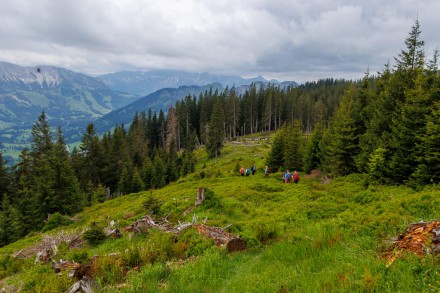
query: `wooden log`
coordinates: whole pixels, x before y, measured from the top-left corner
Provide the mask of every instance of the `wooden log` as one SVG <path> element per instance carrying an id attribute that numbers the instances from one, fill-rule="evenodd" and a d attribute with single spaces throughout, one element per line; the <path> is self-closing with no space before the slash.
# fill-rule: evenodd
<path id="1" fill-rule="evenodd" d="M 239 251 L 247 249 L 246 243 L 244 240 L 229 233 L 218 227 L 213 227 L 204 225 L 195 225 L 195 227 L 198 232 L 206 237 L 213 239 L 217 246 L 226 246 L 228 252 Z"/>

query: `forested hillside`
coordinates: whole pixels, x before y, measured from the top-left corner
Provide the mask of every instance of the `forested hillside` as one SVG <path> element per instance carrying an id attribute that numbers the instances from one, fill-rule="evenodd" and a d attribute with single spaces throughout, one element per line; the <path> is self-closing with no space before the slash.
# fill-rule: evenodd
<path id="1" fill-rule="evenodd" d="M 162 187 L 194 171 L 195 161 L 193 151 L 203 145 L 211 158 L 220 156 L 225 141 L 233 141 L 244 135 L 279 130 L 274 137 L 267 164 L 276 172 L 280 167 L 308 172 L 318 168 L 332 177 L 364 172 L 372 183 L 406 183 L 416 186 L 438 182 L 440 175 L 438 152 L 439 75 L 436 51 L 431 61 L 425 62 L 424 43 L 420 39 L 420 27 L 417 21 L 405 42 L 406 48 L 395 58 L 395 66 L 386 65 L 384 71 L 375 76 L 366 75 L 362 81 L 325 80 L 307 83 L 298 87 L 279 88 L 273 85 L 266 88 L 252 86 L 242 95 L 237 94 L 235 88 L 227 88 L 223 91 L 206 91 L 198 97 L 188 96 L 174 105 L 165 115 L 163 111 L 136 113 L 128 129 L 119 124 L 111 131 L 99 137 L 93 124 L 88 125 L 79 146 L 68 153 L 61 130 L 52 134 L 44 111 L 33 126 L 31 148 L 22 150 L 20 163 L 8 169 L 2 159 L 0 193 L 3 204 L 0 241 L 3 245 L 16 240 L 32 231 L 40 230 L 49 215 L 57 212 L 70 215 L 89 205 L 119 195 Z"/>

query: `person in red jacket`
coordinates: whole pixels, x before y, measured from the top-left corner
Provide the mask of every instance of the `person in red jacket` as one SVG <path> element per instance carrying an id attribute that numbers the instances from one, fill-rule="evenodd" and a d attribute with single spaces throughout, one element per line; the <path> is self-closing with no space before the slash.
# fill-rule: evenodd
<path id="1" fill-rule="evenodd" d="M 293 181 L 294 183 L 298 183 L 300 178 L 300 177 L 297 171 L 295 169 L 293 176 Z"/>

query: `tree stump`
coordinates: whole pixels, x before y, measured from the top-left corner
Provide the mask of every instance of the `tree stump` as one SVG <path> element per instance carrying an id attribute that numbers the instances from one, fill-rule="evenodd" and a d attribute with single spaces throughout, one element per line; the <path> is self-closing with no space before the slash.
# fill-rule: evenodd
<path id="1" fill-rule="evenodd" d="M 199 187 L 198 190 L 198 192 L 196 197 L 195 206 L 202 204 L 202 202 L 203 202 L 205 198 L 205 194 L 204 189 L 203 187 Z"/>

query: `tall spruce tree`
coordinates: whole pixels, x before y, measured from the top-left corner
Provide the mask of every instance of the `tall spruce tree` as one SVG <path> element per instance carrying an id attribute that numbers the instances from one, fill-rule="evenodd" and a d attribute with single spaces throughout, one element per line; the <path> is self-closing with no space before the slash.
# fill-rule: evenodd
<path id="1" fill-rule="evenodd" d="M 274 134 L 272 142 L 272 147 L 267 160 L 266 164 L 270 167 L 273 172 L 276 172 L 284 167 L 284 153 L 285 149 L 284 145 L 285 133 L 286 133 L 285 128 L 281 128 Z"/>
<path id="2" fill-rule="evenodd" d="M 355 157 L 358 153 L 358 132 L 356 126 L 356 122 L 354 110 L 354 97 L 355 90 L 352 86 L 344 95 L 341 99 L 340 106 L 333 117 L 328 129 L 325 132 L 320 144 L 320 148 L 323 150 L 322 163 L 324 171 L 334 175 L 346 175 L 356 171 L 355 161 Z"/>
<path id="3" fill-rule="evenodd" d="M 304 151 L 303 160 L 303 172 L 309 173 L 315 169 L 319 169 L 321 165 L 321 150 L 319 145 L 323 135 L 323 127 L 318 123 L 307 140 Z"/>
<path id="4" fill-rule="evenodd" d="M 219 99 L 215 104 L 212 112 L 209 124 L 208 131 L 207 136 L 208 134 L 208 139 L 206 145 L 206 150 L 209 157 L 213 158 L 219 156 L 221 152 L 223 146 L 223 142 L 225 134 L 224 123 L 225 120 L 223 106 Z"/>
<path id="5" fill-rule="evenodd" d="M 284 153 L 283 157 L 284 163 L 284 167 L 291 170 L 302 170 L 303 148 L 303 138 L 301 128 L 302 128 L 300 120 L 295 120 L 291 125 L 287 126 L 285 131 L 284 146 Z"/>
<path id="6" fill-rule="evenodd" d="M 418 166 L 413 176 L 417 183 L 422 184 L 436 183 L 436 184 L 440 183 L 440 103 L 438 100 L 433 106 L 431 113 L 427 118 L 426 129 L 426 133 L 421 136 L 421 141 L 418 146 L 417 157 Z"/>
<path id="7" fill-rule="evenodd" d="M 66 145 L 60 128 L 57 128 L 56 142 L 53 147 L 53 152 L 50 161 L 54 177 L 51 181 L 53 184 L 52 188 L 54 193 L 54 200 L 56 203 L 56 207 L 54 212 L 58 212 L 62 214 L 72 214 L 79 211 L 82 207 L 82 203 L 80 201 L 80 191 L 77 178 L 72 167 Z"/>

